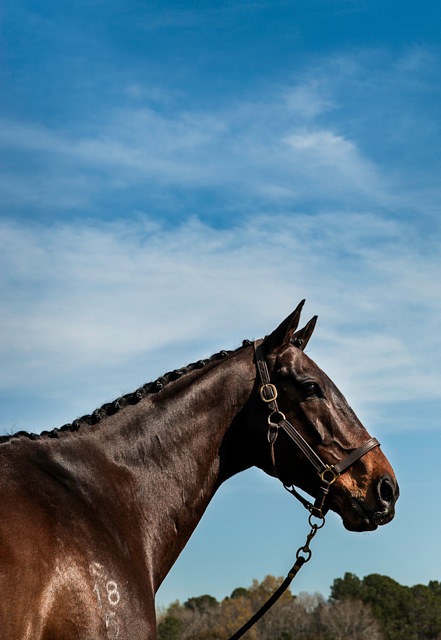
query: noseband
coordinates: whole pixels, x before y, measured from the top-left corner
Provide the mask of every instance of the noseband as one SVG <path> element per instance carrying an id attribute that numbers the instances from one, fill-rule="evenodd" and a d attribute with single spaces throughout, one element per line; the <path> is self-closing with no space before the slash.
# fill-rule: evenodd
<path id="1" fill-rule="evenodd" d="M 260 376 L 261 384 L 259 391 L 262 401 L 266 403 L 271 413 L 268 417 L 268 440 L 270 444 L 272 465 L 275 476 L 280 479 L 285 488 L 301 502 L 313 515 L 321 516 L 324 508 L 324 503 L 330 487 L 341 474 L 369 451 L 381 444 L 376 438 L 371 438 L 365 443 L 353 451 L 346 457 L 335 465 L 329 465 L 323 461 L 294 426 L 287 420 L 285 416 L 278 408 L 277 399 L 278 392 L 275 385 L 271 383 L 269 373 L 262 346 L 262 341 L 255 341 L 254 346 L 257 368 Z M 281 480 L 276 465 L 274 447 L 280 427 L 290 437 L 314 467 L 320 479 L 320 487 L 313 505 L 298 492 L 294 486 L 289 487 Z"/>

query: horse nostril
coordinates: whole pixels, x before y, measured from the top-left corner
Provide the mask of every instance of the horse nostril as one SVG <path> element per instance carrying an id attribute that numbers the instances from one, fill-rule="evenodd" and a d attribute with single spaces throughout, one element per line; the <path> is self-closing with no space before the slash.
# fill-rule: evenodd
<path id="1" fill-rule="evenodd" d="M 378 493 L 381 501 L 386 505 L 388 505 L 394 501 L 395 495 L 395 489 L 393 483 L 389 477 L 385 477 L 379 481 L 378 486 Z"/>

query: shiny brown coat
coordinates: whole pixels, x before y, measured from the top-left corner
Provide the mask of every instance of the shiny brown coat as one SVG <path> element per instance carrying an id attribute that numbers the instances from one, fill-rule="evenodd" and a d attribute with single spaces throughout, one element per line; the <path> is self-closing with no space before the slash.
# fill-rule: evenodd
<path id="1" fill-rule="evenodd" d="M 205 363 L 201 362 L 171 374 L 63 428 L 36 436 L 26 434 L 5 438 L 0 447 L 0 640 L 153 640 L 156 636 L 154 594 L 179 555 L 220 484 L 234 474 L 255 465 L 272 474 L 267 435 L 267 413 L 260 400 L 252 345 L 248 344 L 231 353 L 222 352 Z M 304 352 L 314 323 L 295 333 L 302 305 L 265 339 L 264 348 L 272 380 L 279 386 L 279 407 L 326 462 L 331 464 L 362 444 L 369 436 L 336 387 Z M 392 469 L 379 448 L 369 452 L 338 479 L 330 490 L 329 506 L 340 514 L 347 529 L 362 531 L 376 528 L 392 519 L 398 489 Z M 277 468 L 285 483 L 294 483 L 313 494 L 319 484 L 311 465 L 282 433 L 276 443 Z"/>

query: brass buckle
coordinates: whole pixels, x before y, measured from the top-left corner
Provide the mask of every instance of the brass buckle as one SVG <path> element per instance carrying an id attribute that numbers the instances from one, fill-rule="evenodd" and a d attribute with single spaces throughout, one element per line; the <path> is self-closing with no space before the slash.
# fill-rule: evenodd
<path id="1" fill-rule="evenodd" d="M 270 383 L 264 383 L 260 388 L 260 394 L 261 398 L 265 403 L 269 403 L 275 401 L 278 395 L 277 389 L 276 388 L 274 384 Z M 264 394 L 267 389 L 269 390 L 271 394 L 271 398 L 267 398 Z"/>
<path id="2" fill-rule="evenodd" d="M 326 482 L 330 485 L 334 483 L 339 476 L 340 474 L 336 472 L 332 466 L 327 465 L 323 471 L 319 472 L 319 476 L 322 481 Z M 326 477 L 327 474 L 331 474 L 331 477 Z"/>

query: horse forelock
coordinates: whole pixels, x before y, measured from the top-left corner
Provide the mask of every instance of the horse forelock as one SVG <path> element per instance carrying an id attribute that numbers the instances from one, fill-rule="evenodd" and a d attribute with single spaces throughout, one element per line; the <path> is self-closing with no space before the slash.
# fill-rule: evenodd
<path id="1" fill-rule="evenodd" d="M 132 392 L 119 397 L 111 402 L 106 403 L 91 413 L 82 416 L 67 424 L 49 431 L 43 431 L 38 434 L 21 430 L 12 434 L 0 436 L 0 445 L 7 443 L 20 438 L 26 438 L 30 440 L 38 440 L 42 438 L 57 438 L 61 433 L 78 431 L 81 427 L 97 425 L 103 418 L 112 416 L 126 407 L 136 405 L 143 399 L 149 396 L 160 392 L 164 387 L 188 374 L 216 361 L 221 360 L 251 345 L 252 341 L 244 340 L 241 346 L 234 350 L 221 350 L 206 359 L 202 359 L 175 370 L 170 371 L 159 377 L 155 381 L 147 383 Z"/>

